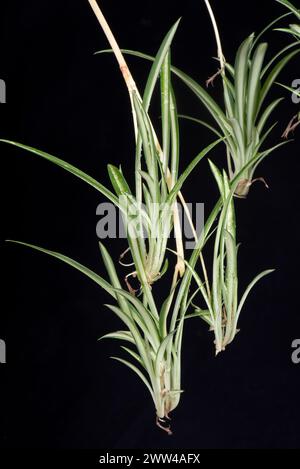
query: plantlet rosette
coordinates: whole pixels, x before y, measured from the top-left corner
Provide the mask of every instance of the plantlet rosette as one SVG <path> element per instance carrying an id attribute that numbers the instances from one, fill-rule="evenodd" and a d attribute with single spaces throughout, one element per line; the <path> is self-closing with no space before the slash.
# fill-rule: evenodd
<path id="1" fill-rule="evenodd" d="M 300 48 L 290 51 L 290 49 L 300 45 L 296 42 L 284 48 L 275 55 L 269 62 L 264 63 L 268 45 L 264 43 L 258 44 L 253 33 L 242 43 L 237 52 L 234 66 L 226 63 L 221 73 L 224 93 L 224 104 L 217 103 L 207 91 L 187 74 L 175 67 L 171 67 L 172 72 L 194 93 L 210 113 L 218 127 L 216 128 L 205 122 L 188 116 L 183 116 L 209 128 L 218 136 L 225 138 L 224 142 L 226 146 L 228 175 L 231 181 L 244 165 L 258 155 L 260 155 L 255 165 L 249 167 L 241 177 L 234 194 L 242 198 L 246 197 L 253 182 L 260 180 L 264 182 L 262 178 L 253 178 L 256 170 L 265 157 L 274 152 L 278 148 L 278 144 L 268 149 L 262 148 L 267 138 L 273 130 L 276 123 L 266 128 L 268 122 L 272 114 L 283 98 L 279 98 L 266 105 L 266 100 L 278 76 L 288 63 L 300 52 Z M 124 53 L 152 61 L 155 59 L 151 56 L 137 51 L 124 49 Z M 104 50 L 97 53 L 112 52 L 111 50 Z"/>

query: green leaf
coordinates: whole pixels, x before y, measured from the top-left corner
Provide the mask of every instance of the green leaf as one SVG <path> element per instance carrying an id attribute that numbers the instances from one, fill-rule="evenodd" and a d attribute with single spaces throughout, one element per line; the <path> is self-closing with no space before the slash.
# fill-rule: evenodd
<path id="1" fill-rule="evenodd" d="M 178 281 L 175 286 L 174 285 L 171 289 L 170 293 L 164 302 L 161 308 L 159 318 L 159 324 L 160 336 L 164 339 L 167 335 L 167 319 L 170 309 L 174 296 L 174 294 L 178 284 Z"/>
<path id="2" fill-rule="evenodd" d="M 279 58 L 286 52 L 292 48 L 296 46 L 299 46 L 299 41 L 297 40 L 298 41 L 291 43 L 293 44 L 289 44 L 279 51 L 270 61 L 264 68 L 261 73 L 261 79 L 264 77 L 267 72 L 272 66 L 275 62 L 276 63 Z"/>
<path id="3" fill-rule="evenodd" d="M 211 306 L 210 299 L 207 294 L 204 284 L 201 279 L 197 272 L 195 271 L 194 266 L 195 265 L 191 265 L 191 263 L 187 261 L 185 261 L 185 265 L 187 266 L 187 269 L 193 277 L 198 287 L 202 294 L 204 300 L 210 312 L 212 317 L 213 317 L 213 311 Z M 169 250 L 175 254 L 176 254 L 173 250 Z M 177 298 L 178 300 L 178 295 Z"/>
<path id="4" fill-rule="evenodd" d="M 252 34 L 242 43 L 238 50 L 236 58 L 235 67 L 235 78 L 236 100 L 236 116 L 238 117 L 239 123 L 243 133 L 244 129 L 245 120 L 246 98 L 246 92 L 248 72 L 248 63 L 250 50 L 254 39 L 254 35 Z"/>
<path id="5" fill-rule="evenodd" d="M 138 126 L 139 130 L 142 140 L 148 173 L 153 180 L 155 184 L 155 194 L 156 194 L 154 202 L 159 202 L 160 198 L 159 188 L 158 184 L 157 151 L 154 141 L 153 131 L 151 125 L 150 119 L 145 110 L 136 93 L 133 93 L 133 102 L 137 118 Z"/>
<path id="6" fill-rule="evenodd" d="M 179 125 L 177 109 L 175 95 L 171 85 L 170 94 L 170 114 L 171 136 L 171 144 L 172 148 L 171 157 L 171 166 L 172 186 L 177 182 L 178 176 L 179 160 L 180 148 L 179 129 Z"/>
<path id="7" fill-rule="evenodd" d="M 225 200 L 225 193 L 223 177 L 220 171 L 214 163 L 209 159 L 208 158 L 208 162 L 209 164 L 214 177 L 217 183 L 220 194 L 224 203 Z"/>
<path id="8" fill-rule="evenodd" d="M 212 115 L 222 130 L 224 134 L 230 133 L 230 126 L 228 122 L 227 118 L 223 111 L 204 88 L 182 71 L 176 67 L 172 66 L 171 71 L 187 85 L 193 92 L 203 103 L 207 109 Z M 122 53 L 145 59 L 151 61 L 155 61 L 153 56 L 136 51 L 127 49 L 122 49 Z M 108 49 L 97 52 L 100 53 L 112 53 L 112 49 Z"/>
<path id="9" fill-rule="evenodd" d="M 271 269 L 264 271 L 255 277 L 252 281 L 248 286 L 245 291 L 240 301 L 237 311 L 236 316 L 236 320 L 235 318 L 236 324 L 237 324 L 241 311 L 246 300 L 248 296 L 252 289 L 259 280 L 275 271 L 275 269 Z"/>
<path id="10" fill-rule="evenodd" d="M 163 41 L 155 58 L 150 72 L 147 81 L 143 97 L 143 105 L 146 113 L 148 112 L 154 89 L 160 72 L 164 61 L 168 53 L 175 34 L 179 25 L 181 18 L 179 18 L 176 22 L 171 28 L 165 37 Z"/>
<path id="11" fill-rule="evenodd" d="M 228 71 L 232 78 L 234 78 L 235 72 L 234 67 L 230 64 L 227 62 L 225 64 L 225 69 Z"/>
<path id="12" fill-rule="evenodd" d="M 180 70 L 172 66 L 172 71 L 180 78 L 201 101 L 213 117 L 225 135 L 229 133 L 231 129 L 227 118 L 223 111 L 217 103 L 213 99 L 196 81 L 191 78 L 186 74 Z"/>
<path id="13" fill-rule="evenodd" d="M 115 291 L 117 300 L 121 309 L 128 315 L 130 315 L 130 309 L 126 300 L 124 297 L 116 293 L 116 290 L 122 288 L 116 271 L 115 266 L 111 257 L 104 245 L 100 242 L 99 241 L 99 245 L 102 258 L 104 264 L 109 276 L 110 282 Z"/>
<path id="14" fill-rule="evenodd" d="M 220 138 L 222 138 L 222 136 L 220 132 L 219 132 L 213 127 L 204 121 L 198 119 L 190 116 L 186 115 L 179 114 L 178 117 L 183 119 L 191 121 L 199 124 L 209 129 L 210 130 Z"/>
<path id="15" fill-rule="evenodd" d="M 147 190 L 147 196 L 149 199 L 150 205 L 148 207 L 148 211 L 149 215 L 151 213 L 151 209 L 150 209 L 152 201 L 155 200 L 156 196 L 157 185 L 157 181 L 154 181 L 152 177 L 146 172 L 144 171 L 142 171 L 140 172 L 143 179 L 147 184 L 147 186 L 149 190 Z"/>
<path id="16" fill-rule="evenodd" d="M 293 13 L 297 16 L 298 19 L 300 19 L 300 10 L 295 7 L 290 1 L 286 0 L 276 0 L 276 1 L 286 7 Z"/>
<path id="17" fill-rule="evenodd" d="M 160 376 L 161 372 L 160 368 L 161 364 L 164 360 L 164 356 L 167 348 L 169 344 L 172 340 L 176 330 L 175 330 L 170 333 L 165 338 L 162 342 L 157 352 L 156 360 L 154 369 L 155 369 L 156 376 Z"/>
<path id="18" fill-rule="evenodd" d="M 300 97 L 300 92 L 296 89 L 280 83 L 275 83 L 278 85 L 294 94 L 295 96 Z"/>
<path id="19" fill-rule="evenodd" d="M 146 114 L 148 113 L 149 108 L 152 98 L 153 93 L 158 77 L 170 48 L 173 39 L 179 24 L 180 18 L 172 27 L 165 37 L 153 62 L 154 62 L 151 68 L 146 85 L 143 97 L 143 107 Z M 141 203 L 141 196 L 142 188 L 140 176 L 141 164 L 141 157 L 142 139 L 139 133 L 136 149 L 136 160 L 135 160 L 137 200 Z M 145 152 L 147 150 L 144 148 Z"/>
<path id="20" fill-rule="evenodd" d="M 136 374 L 143 382 L 146 386 L 150 393 L 153 400 L 155 401 L 152 389 L 149 383 L 149 382 L 144 375 L 136 366 L 129 362 L 121 358 L 115 357 L 110 357 L 113 359 L 117 361 L 118 361 L 126 366 L 136 373 Z"/>
<path id="21" fill-rule="evenodd" d="M 140 366 L 144 367 L 143 361 L 142 360 L 138 354 L 129 348 L 124 346 L 122 346 L 120 347 L 124 350 L 132 357 L 137 361 Z"/>
<path id="22" fill-rule="evenodd" d="M 143 96 L 143 107 L 146 114 L 148 113 L 154 90 L 158 77 L 170 48 L 173 39 L 179 24 L 180 18 L 172 27 L 165 37 L 155 58 L 153 58 L 153 64 L 149 73 L 145 89 Z M 139 171 L 141 170 L 141 165 L 140 161 L 141 155 L 141 150 L 142 140 L 139 134 L 136 149 L 136 175 L 137 197 L 138 201 L 141 196 L 141 184 Z"/>
<path id="23" fill-rule="evenodd" d="M 254 147 L 253 154 L 256 154 L 259 150 L 267 138 L 278 124 L 278 122 L 273 123 L 271 126 L 265 133 L 260 136 L 258 144 Z"/>
<path id="24" fill-rule="evenodd" d="M 125 290 L 115 289 L 115 294 L 119 294 L 123 297 L 130 303 L 133 305 L 149 332 L 149 333 L 153 340 L 156 347 L 159 343 L 158 320 L 158 316 L 154 316 L 151 311 L 146 308 L 140 300 Z"/>
<path id="25" fill-rule="evenodd" d="M 209 310 L 196 309 L 194 314 L 193 314 L 186 316 L 185 315 L 185 319 L 190 318 L 200 317 L 203 320 L 211 327 L 214 325 L 211 319 L 211 315 L 209 311 Z"/>
<path id="26" fill-rule="evenodd" d="M 1 139 L 0 138 L 0 142 L 6 143 L 17 147 L 32 153 L 41 157 L 47 160 L 64 169 L 77 177 L 93 187 L 101 193 L 112 202 L 117 206 L 119 206 L 118 199 L 112 192 L 107 189 L 100 183 L 90 176 L 85 173 L 74 166 L 56 157 L 44 152 L 26 145 L 12 141 Z"/>
<path id="27" fill-rule="evenodd" d="M 114 305 L 110 305 L 106 304 L 105 306 L 113 312 L 128 328 L 134 340 L 135 345 L 137 346 L 138 350 L 146 365 L 144 366 L 149 366 L 150 362 L 148 360 L 148 351 L 146 345 L 147 340 L 155 352 L 157 349 L 157 345 L 146 327 L 144 322 L 142 318 L 138 315 L 136 310 L 130 306 L 131 312 L 129 316 L 120 308 Z M 141 337 L 144 336 L 145 340 Z"/>
<path id="28" fill-rule="evenodd" d="M 224 100 L 228 118 L 233 119 L 235 115 L 235 90 L 233 85 L 229 79 L 227 78 L 225 74 L 224 74 L 222 78 L 223 80 Z"/>
<path id="29" fill-rule="evenodd" d="M 74 268 L 79 271 L 92 280 L 116 299 L 116 296 L 111 285 L 105 280 L 97 274 L 92 271 L 86 267 L 74 260 L 68 257 L 57 252 L 52 251 L 42 248 L 38 246 L 18 241 L 12 240 L 6 240 L 8 242 L 24 246 L 46 254 L 58 259 Z"/>
<path id="30" fill-rule="evenodd" d="M 115 332 L 106 334 L 98 339 L 98 341 L 105 339 L 110 339 L 121 340 L 129 342 L 133 344 L 135 343 L 134 339 L 132 338 L 132 334 L 128 331 L 117 331 Z"/>
<path id="31" fill-rule="evenodd" d="M 278 105 L 283 99 L 284 98 L 280 98 L 276 100 L 275 100 L 269 105 L 267 107 L 260 118 L 260 119 L 257 125 L 257 130 L 259 135 L 261 134 L 264 128 L 267 121 L 275 109 Z"/>
<path id="32" fill-rule="evenodd" d="M 269 30 L 277 23 L 279 22 L 284 18 L 291 15 L 291 12 L 288 12 L 278 17 L 266 26 L 256 37 L 253 43 L 252 48 L 256 45 L 264 34 Z"/>
<path id="33" fill-rule="evenodd" d="M 287 33 L 295 36 L 299 38 L 300 37 L 299 34 L 298 34 L 290 28 L 276 28 L 275 31 Z"/>
<path id="34" fill-rule="evenodd" d="M 296 36 L 300 37 L 300 26 L 297 24 L 290 24 L 290 27 L 293 32 Z"/>
<path id="35" fill-rule="evenodd" d="M 236 170 L 240 168 L 246 161 L 245 149 L 245 145 L 246 143 L 243 129 L 237 119 L 232 119 L 231 122 L 232 123 L 232 127 L 236 142 L 238 151 L 238 158 L 235 162 Z"/>
<path id="36" fill-rule="evenodd" d="M 125 314 L 123 312 L 121 309 L 113 305 L 104 305 L 120 318 L 129 329 L 131 333 L 133 338 L 139 354 L 146 369 L 151 379 L 155 380 L 155 377 L 152 363 L 145 343 L 136 325 L 133 320 Z"/>
<path id="37" fill-rule="evenodd" d="M 167 199 L 167 203 L 172 203 L 176 197 L 182 186 L 187 178 L 195 168 L 200 161 L 215 147 L 221 142 L 225 140 L 225 138 L 221 138 L 209 145 L 196 156 L 183 172 L 179 178 L 177 182 L 169 194 L 168 198 Z"/>
<path id="38" fill-rule="evenodd" d="M 260 89 L 260 76 L 262 67 L 267 49 L 268 45 L 264 43 L 258 46 L 255 52 L 252 62 L 250 70 L 249 83 L 248 87 L 247 100 L 247 130 L 248 142 L 250 141 L 252 134 L 252 130 L 258 106 L 258 100 Z"/>
<path id="39" fill-rule="evenodd" d="M 163 170 L 166 177 L 167 173 L 167 169 L 169 164 L 170 148 L 170 103 L 171 95 L 170 97 L 171 87 L 171 72 L 170 68 L 171 64 L 170 55 L 170 50 L 166 56 L 163 62 L 161 70 L 161 99 L 162 121 L 162 131 L 163 153 Z"/>
<path id="40" fill-rule="evenodd" d="M 168 269 L 169 265 L 169 262 L 167 258 L 164 263 L 163 267 L 160 273 L 160 277 L 163 277 L 166 273 Z"/>
<path id="41" fill-rule="evenodd" d="M 110 180 L 115 191 L 117 196 L 121 196 L 125 193 L 127 193 L 131 194 L 131 192 L 127 182 L 122 173 L 118 168 L 113 165 L 109 164 L 107 167 Z"/>
<path id="42" fill-rule="evenodd" d="M 214 223 L 222 207 L 222 198 L 220 197 L 206 221 L 204 228 L 192 253 L 188 262 L 189 266 L 194 269 L 204 245 L 211 232 Z M 190 269 L 187 269 L 181 281 L 180 287 L 177 294 L 171 321 L 171 329 L 175 327 L 179 315 L 185 314 L 186 308 L 185 298 L 187 298 L 191 280 L 193 275 Z M 231 183 L 231 193 L 233 194 L 241 177 L 242 177 L 245 172 L 259 160 L 260 155 L 256 155 L 248 161 L 234 177 Z"/>
<path id="43" fill-rule="evenodd" d="M 258 166 L 264 159 L 276 150 L 281 147 L 291 142 L 290 139 L 289 141 L 285 141 L 278 144 L 269 149 L 264 151 L 256 156 L 256 160 L 251 169 L 251 173 L 252 177 Z"/>
<path id="44" fill-rule="evenodd" d="M 229 231 L 225 230 L 226 257 L 226 276 L 225 280 L 226 284 L 226 309 L 228 313 L 235 312 L 235 306 L 237 303 L 237 297 L 238 293 L 237 288 L 237 280 L 238 276 L 237 271 L 237 249 L 235 236 L 232 235 Z"/>
<path id="45" fill-rule="evenodd" d="M 273 68 L 266 79 L 263 86 L 260 95 L 259 100 L 258 113 L 260 109 L 273 84 L 280 73 L 292 58 L 300 52 L 300 49 L 297 49 L 286 56 L 279 62 Z"/>

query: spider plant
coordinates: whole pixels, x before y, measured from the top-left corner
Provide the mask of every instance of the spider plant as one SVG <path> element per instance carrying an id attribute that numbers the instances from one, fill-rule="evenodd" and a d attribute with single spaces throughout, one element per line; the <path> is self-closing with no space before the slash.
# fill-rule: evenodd
<path id="1" fill-rule="evenodd" d="M 171 308 L 179 275 L 183 276 L 185 269 L 183 247 L 179 222 L 177 218 L 176 199 L 185 180 L 196 166 L 222 139 L 216 141 L 209 145 L 195 157 L 182 174 L 178 176 L 179 148 L 179 131 L 176 104 L 171 82 L 171 70 L 170 47 L 179 22 L 176 22 L 164 39 L 152 66 L 142 99 L 126 64 L 122 69 L 129 91 L 136 139 L 135 164 L 135 186 L 133 191 L 121 169 L 110 164 L 107 168 L 114 192 L 79 169 L 61 159 L 42 151 L 17 142 L 1 139 L 2 142 L 12 145 L 45 159 L 71 173 L 97 190 L 118 208 L 122 213 L 125 225 L 129 251 L 132 257 L 134 270 L 124 278 L 127 289 L 123 287 L 113 260 L 105 246 L 100 242 L 101 256 L 107 271 L 108 280 L 104 279 L 94 272 L 76 261 L 59 253 L 30 244 L 16 241 L 12 242 L 43 252 L 68 264 L 93 280 L 116 301 L 106 306 L 124 322 L 126 329 L 105 335 L 103 338 L 110 338 L 124 341 L 134 347 L 122 346 L 132 360 L 117 357 L 113 357 L 134 371 L 147 387 L 155 404 L 158 425 L 171 435 L 169 426 L 162 426 L 162 419 L 169 418 L 169 414 L 179 404 L 181 391 L 181 340 L 184 318 L 177 319 L 177 312 L 171 314 Z M 154 282 L 158 281 L 168 266 L 166 251 L 170 233 L 173 228 L 177 237 L 177 261 L 174 271 L 173 280 L 164 302 L 159 306 L 151 286 Z M 163 149 L 162 151 L 148 112 L 155 86 L 160 75 L 162 118 Z M 129 282 L 129 276 L 136 276 L 140 285 L 138 297 Z M 105 29 L 112 43 L 114 39 L 106 21 Z M 116 41 L 113 46 L 119 51 Z M 97 7 L 97 18 L 101 12 Z M 119 61 L 124 59 L 119 54 Z M 167 321 L 170 313 L 171 320 Z"/>
<path id="2" fill-rule="evenodd" d="M 278 146 L 262 151 L 261 146 L 271 129 L 263 134 L 266 123 L 279 99 L 262 111 L 262 104 L 279 72 L 298 50 L 287 55 L 272 68 L 273 61 L 261 70 L 267 45 L 259 45 L 252 56 L 255 41 L 253 35 L 243 43 L 238 53 L 235 69 L 224 62 L 222 73 L 226 108 L 224 112 L 203 88 L 171 64 L 171 46 L 179 21 L 174 24 L 165 37 L 155 58 L 130 51 L 153 61 L 144 91 L 141 95 L 115 38 L 96 1 L 88 0 L 108 40 L 117 60 L 128 89 L 132 113 L 135 139 L 135 158 L 134 185 L 119 167 L 108 165 L 108 172 L 113 191 L 89 175 L 65 161 L 47 153 L 20 143 L 2 139 L 0 141 L 26 151 L 61 167 L 97 190 L 121 211 L 125 225 L 128 245 L 126 250 L 132 257 L 132 271 L 126 274 L 124 283 L 117 272 L 116 263 L 104 245 L 100 243 L 101 258 L 107 272 L 107 280 L 78 262 L 62 254 L 24 242 L 10 241 L 49 255 L 73 267 L 88 277 L 109 294 L 113 302 L 105 306 L 121 320 L 124 326 L 122 330 L 106 334 L 102 339 L 110 338 L 125 342 L 122 348 L 130 358 L 112 357 L 136 373 L 149 391 L 155 406 L 157 425 L 171 435 L 171 430 L 165 420 L 178 405 L 182 391 L 181 380 L 181 353 L 184 323 L 189 316 L 200 316 L 214 329 L 217 354 L 234 339 L 241 310 L 250 291 L 257 281 L 272 271 L 265 271 L 254 279 L 238 302 L 237 240 L 235 222 L 234 195 L 245 196 L 253 180 L 254 171 L 259 163 Z M 210 111 L 219 126 L 219 130 L 212 129 L 219 139 L 205 147 L 188 165 L 179 175 L 179 120 L 171 77 L 173 71 L 193 90 Z M 221 142 L 227 144 L 229 175 L 221 171 L 210 161 L 210 165 L 220 192 L 220 197 L 208 218 L 200 237 L 195 232 L 181 190 L 185 181 L 198 164 Z M 162 302 L 156 298 L 156 285 L 168 267 L 168 241 L 173 230 L 175 234 L 177 259 L 172 279 Z M 182 202 L 195 235 L 196 247 L 187 261 L 185 256 L 177 203 L 178 198 Z M 160 86 L 162 146 L 150 116 L 150 107 L 157 82 Z M 209 283 L 203 252 L 206 242 L 215 235 L 214 246 L 212 284 Z M 203 309 L 193 306 L 195 297 L 200 292 L 206 305 Z M 139 289 L 134 291 L 129 277 L 137 277 Z M 192 281 L 197 283 L 197 290 L 191 294 Z M 287 49 L 280 52 L 274 60 L 275 62 Z M 262 77 L 267 74 L 266 78 L 260 91 Z M 221 44 L 217 47 L 222 61 Z M 194 314 L 186 314 L 194 307 Z M 199 264 L 202 273 L 197 272 Z"/>
<path id="3" fill-rule="evenodd" d="M 224 105 L 217 103 L 205 89 L 188 75 L 176 67 L 172 67 L 173 72 L 197 97 L 207 109 L 217 124 L 216 128 L 196 118 L 188 116 L 180 116 L 199 123 L 207 127 L 220 137 L 227 137 L 224 141 L 226 146 L 228 173 L 231 182 L 241 169 L 258 154 L 259 158 L 254 166 L 249 166 L 246 172 L 242 174 L 234 195 L 242 198 L 246 197 L 253 182 L 260 180 L 265 182 L 263 178 L 253 178 L 260 163 L 270 154 L 277 149 L 279 144 L 267 149 L 263 148 L 265 141 L 275 127 L 276 123 L 266 129 L 268 121 L 277 106 L 283 98 L 279 98 L 266 105 L 266 100 L 279 74 L 295 55 L 300 52 L 300 48 L 290 51 L 294 46 L 299 46 L 298 42 L 289 45 L 278 52 L 270 61 L 266 62 L 267 43 L 257 43 L 261 35 L 256 38 L 254 34 L 250 35 L 240 46 L 237 52 L 234 65 L 227 63 L 224 57 L 216 21 L 208 0 L 205 0 L 212 19 L 216 35 L 218 47 L 218 55 L 221 68 L 215 76 L 206 83 L 210 84 L 220 74 L 222 78 Z M 122 52 L 150 60 L 155 60 L 152 56 L 136 51 L 126 49 Z M 97 53 L 111 52 L 111 50 L 102 50 Z"/>

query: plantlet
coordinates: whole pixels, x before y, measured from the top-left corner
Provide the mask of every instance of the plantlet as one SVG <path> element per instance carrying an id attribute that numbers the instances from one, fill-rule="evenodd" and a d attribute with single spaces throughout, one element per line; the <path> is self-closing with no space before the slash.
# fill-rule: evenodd
<path id="1" fill-rule="evenodd" d="M 226 62 L 223 53 L 216 21 L 208 1 L 206 0 L 213 23 L 218 45 L 218 55 L 221 68 L 215 76 L 208 80 L 207 84 L 211 84 L 219 74 L 222 78 L 224 101 L 224 106 L 217 103 L 203 87 L 186 74 L 177 68 L 172 67 L 173 73 L 179 77 L 197 97 L 210 113 L 218 127 L 215 128 L 200 120 L 189 116 L 180 116 L 196 122 L 207 127 L 214 132 L 217 136 L 225 138 L 224 142 L 226 146 L 228 172 L 231 182 L 240 169 L 259 154 L 259 157 L 255 165 L 249 166 L 246 172 L 241 177 L 236 189 L 235 195 L 243 198 L 246 197 L 253 182 L 260 180 L 266 184 L 263 178 L 254 179 L 254 175 L 260 163 L 269 155 L 279 147 L 282 143 L 271 148 L 262 149 L 263 144 L 274 128 L 274 124 L 266 130 L 267 123 L 273 112 L 280 102 L 280 98 L 267 105 L 265 103 L 267 97 L 279 74 L 294 56 L 300 52 L 300 47 L 290 53 L 289 49 L 296 46 L 297 42 L 284 48 L 275 55 L 269 62 L 264 63 L 268 45 L 264 43 L 256 44 L 259 38 L 252 34 L 242 43 L 237 52 L 234 66 Z M 150 60 L 154 59 L 150 56 L 133 50 L 124 50 L 125 53 L 135 55 Z"/>
<path id="2" fill-rule="evenodd" d="M 222 208 L 218 221 L 214 244 L 212 289 L 206 287 L 198 274 L 192 269 L 190 269 L 205 302 L 207 309 L 195 307 L 195 314 L 200 316 L 210 326 L 210 330 L 214 332 L 215 340 L 216 355 L 225 350 L 226 346 L 233 341 L 238 331 L 237 327 L 240 314 L 247 297 L 252 289 L 259 280 L 265 276 L 273 272 L 275 270 L 267 270 L 258 275 L 249 285 L 242 296 L 240 302 L 238 302 L 238 264 L 237 260 L 239 247 L 236 238 L 236 222 L 234 202 L 233 198 L 235 185 L 231 187 L 226 172 L 221 173 L 217 167 L 210 161 L 209 161 L 212 172 L 218 185 L 222 202 Z"/>

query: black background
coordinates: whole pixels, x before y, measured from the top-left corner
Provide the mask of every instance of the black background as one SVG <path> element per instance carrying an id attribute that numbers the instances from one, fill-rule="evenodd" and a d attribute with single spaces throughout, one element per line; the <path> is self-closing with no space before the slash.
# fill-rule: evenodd
<path id="1" fill-rule="evenodd" d="M 173 417 L 174 437 L 168 437 L 156 428 L 154 410 L 146 390 L 131 372 L 108 358 L 118 353 L 119 345 L 110 341 L 96 342 L 101 335 L 120 328 L 118 320 L 101 305 L 109 299 L 93 283 L 70 268 L 44 255 L 2 242 L 2 305 L 0 317 L 0 337 L 7 342 L 7 364 L 0 366 L 1 396 L 0 446 L 11 448 L 299 448 L 300 431 L 299 386 L 300 367 L 291 363 L 292 341 L 300 337 L 298 254 L 299 131 L 295 141 L 274 154 L 260 167 L 257 175 L 265 177 L 270 186 L 269 192 L 260 184 L 253 186 L 247 201 L 237 201 L 239 239 L 242 243 L 239 266 L 241 289 L 261 270 L 274 267 L 277 271 L 258 285 L 243 310 L 240 334 L 224 354 L 214 359 L 212 337 L 200 320 L 189 321 L 186 328 L 183 357 L 183 387 L 186 391 Z M 0 76 L 7 84 L 7 104 L 0 106 L 1 136 L 43 149 L 72 163 L 107 185 L 106 163 L 122 164 L 125 173 L 132 182 L 134 143 L 127 92 L 114 58 L 108 55 L 94 56 L 94 51 L 107 47 L 107 42 L 86 0 L 29 0 L 1 5 Z M 18 239 L 65 253 L 105 276 L 95 234 L 97 205 L 104 200 L 99 194 L 72 176 L 32 155 L 1 144 L 2 239 Z M 103 0 L 101 6 L 121 46 L 154 54 L 167 31 L 180 15 L 182 19 L 173 47 L 173 62 L 202 83 L 216 71 L 214 37 L 204 2 L 189 0 L 175 3 L 170 1 L 114 2 Z M 222 34 L 225 56 L 231 61 L 240 42 L 253 31 L 259 31 L 283 10 L 272 0 L 245 3 L 215 0 L 213 4 Z M 205 161 L 190 178 L 184 190 L 187 200 L 205 202 L 207 215 L 217 198 L 217 191 Z M 189 123 L 181 122 L 181 169 L 213 138 L 208 132 Z M 278 125 L 269 141 L 270 146 L 278 142 L 289 120 L 297 111 L 288 94 L 276 87 L 273 97 L 285 95 L 286 99 L 277 113 Z M 175 80 L 179 111 L 209 119 L 206 111 L 182 85 Z M 128 60 L 139 88 L 144 86 L 149 66 L 137 58 Z M 282 73 L 281 80 L 289 84 L 299 76 L 299 57 Z M 269 34 L 270 53 L 278 50 L 289 38 L 275 32 Z M 111 240 L 106 242 L 115 260 L 126 246 L 124 242 Z M 224 152 L 218 148 L 211 157 L 220 165 L 224 163 Z M 165 294 L 163 284 L 153 287 L 159 300 Z M 210 92 L 221 100 L 220 82 Z M 159 124 L 159 108 L 154 106 L 151 116 Z"/>

